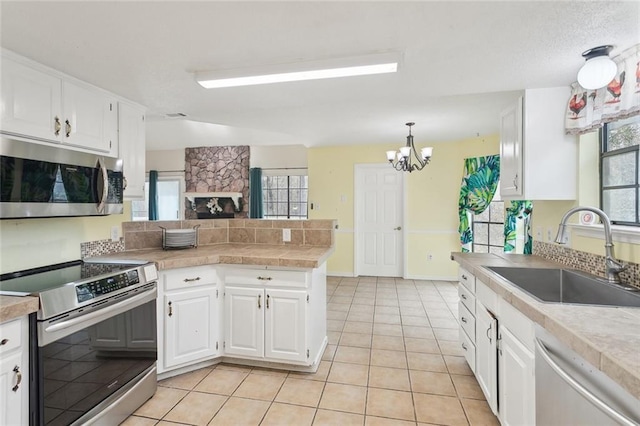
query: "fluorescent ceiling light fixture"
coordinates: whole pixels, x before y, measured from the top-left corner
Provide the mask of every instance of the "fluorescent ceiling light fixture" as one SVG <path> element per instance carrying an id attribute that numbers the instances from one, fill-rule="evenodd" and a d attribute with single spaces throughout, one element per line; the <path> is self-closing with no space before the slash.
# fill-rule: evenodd
<path id="1" fill-rule="evenodd" d="M 385 54 L 307 62 L 266 66 L 251 69 L 227 70 L 221 70 L 216 72 L 196 73 L 196 81 L 206 89 L 255 85 L 310 80 L 379 74 L 397 72 L 399 61 L 399 54 Z"/>

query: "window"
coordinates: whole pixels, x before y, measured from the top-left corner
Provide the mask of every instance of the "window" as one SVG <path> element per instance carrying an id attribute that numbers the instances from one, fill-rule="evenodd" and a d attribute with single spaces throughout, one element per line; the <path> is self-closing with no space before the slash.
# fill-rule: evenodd
<path id="1" fill-rule="evenodd" d="M 483 253 L 503 253 L 505 241 L 504 230 L 504 221 L 505 215 L 504 202 L 499 199 L 499 188 L 494 198 L 487 209 L 482 214 L 472 214 L 473 240 L 472 252 Z"/>
<path id="2" fill-rule="evenodd" d="M 601 132 L 600 179 L 600 202 L 602 210 L 606 213 L 614 224 L 636 226 L 640 226 L 640 117 L 636 116 L 628 119 L 605 124 Z"/>
<path id="3" fill-rule="evenodd" d="M 262 176 L 262 182 L 263 200 L 264 218 L 277 219 L 307 219 L 307 213 L 308 181 L 308 176 Z"/>
<path id="4" fill-rule="evenodd" d="M 180 220 L 183 216 L 182 211 L 183 207 L 181 202 L 182 198 L 181 189 L 183 182 L 180 178 L 170 177 L 172 178 L 160 178 L 158 181 L 158 220 Z M 136 200 L 132 201 L 132 221 L 141 221 L 148 220 L 149 183 L 145 182 L 145 196 L 144 200 Z"/>

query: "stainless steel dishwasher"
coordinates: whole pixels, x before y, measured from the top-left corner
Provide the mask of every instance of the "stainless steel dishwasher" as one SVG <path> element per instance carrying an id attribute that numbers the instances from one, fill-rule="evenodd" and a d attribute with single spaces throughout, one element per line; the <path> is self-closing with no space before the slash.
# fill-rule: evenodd
<path id="1" fill-rule="evenodd" d="M 536 425 L 578 425 L 583 426 L 592 425 L 596 426 L 615 425 L 640 425 L 640 401 L 634 397 L 614 381 L 582 358 L 539 326 L 536 326 L 535 376 L 536 380 Z"/>

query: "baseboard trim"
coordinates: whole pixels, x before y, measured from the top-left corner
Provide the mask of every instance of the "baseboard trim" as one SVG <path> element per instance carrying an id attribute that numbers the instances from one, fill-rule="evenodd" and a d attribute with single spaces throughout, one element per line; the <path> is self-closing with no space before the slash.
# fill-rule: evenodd
<path id="1" fill-rule="evenodd" d="M 346 272 L 330 271 L 332 272 L 327 272 L 327 276 L 330 277 L 347 277 L 352 278 L 357 276 L 352 273 L 354 272 Z"/>

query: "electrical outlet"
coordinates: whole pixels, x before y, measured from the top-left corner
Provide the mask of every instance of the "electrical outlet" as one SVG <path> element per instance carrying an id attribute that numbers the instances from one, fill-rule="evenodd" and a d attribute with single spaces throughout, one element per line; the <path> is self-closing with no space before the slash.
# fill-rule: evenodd
<path id="1" fill-rule="evenodd" d="M 552 227 L 548 227 L 547 230 L 547 242 L 552 243 L 554 242 L 555 237 L 554 232 L 555 232 L 553 228 Z"/>
<path id="2" fill-rule="evenodd" d="M 543 229 L 541 226 L 537 226 L 539 227 L 536 227 L 536 239 L 541 242 L 543 242 L 544 241 L 543 236 Z"/>
<path id="3" fill-rule="evenodd" d="M 120 227 L 117 225 L 115 225 L 111 227 L 111 233 L 110 233 L 112 242 L 116 242 L 119 241 L 120 237 Z"/>
<path id="4" fill-rule="evenodd" d="M 346 195 L 341 195 L 340 201 L 342 202 L 340 203 L 345 203 L 347 202 L 347 198 Z"/>
<path id="5" fill-rule="evenodd" d="M 282 233 L 283 242 L 290 242 L 291 240 L 291 229 L 285 228 L 283 228 L 283 235 Z"/>
<path id="6" fill-rule="evenodd" d="M 433 255 L 431 253 L 427 253 L 426 256 L 426 260 L 428 261 L 432 261 L 433 259 Z"/>

